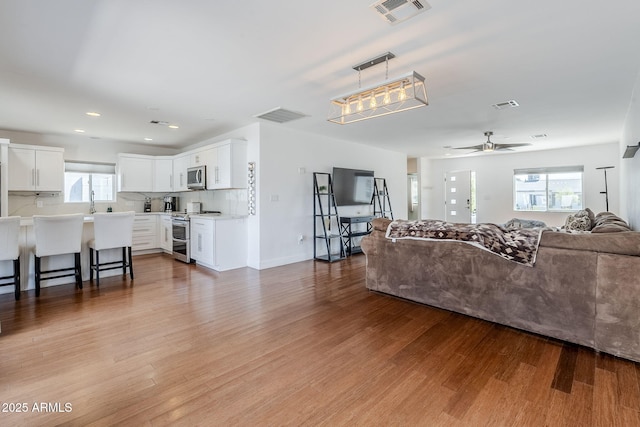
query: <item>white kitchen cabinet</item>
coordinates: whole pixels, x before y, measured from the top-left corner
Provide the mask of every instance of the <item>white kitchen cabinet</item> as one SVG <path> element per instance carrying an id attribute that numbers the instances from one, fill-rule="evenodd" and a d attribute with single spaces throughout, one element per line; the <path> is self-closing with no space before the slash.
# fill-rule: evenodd
<path id="1" fill-rule="evenodd" d="M 191 216 L 191 257 L 196 263 L 218 271 L 223 271 L 246 266 L 247 252 L 247 228 L 246 219 L 242 217 L 219 217 Z"/>
<path id="2" fill-rule="evenodd" d="M 123 192 L 153 192 L 153 165 L 154 161 L 153 157 L 149 156 L 130 154 L 118 154 L 118 191 Z"/>
<path id="3" fill-rule="evenodd" d="M 173 192 L 173 159 L 164 157 L 154 157 L 154 167 L 153 190 L 155 192 Z"/>
<path id="4" fill-rule="evenodd" d="M 150 214 L 144 215 L 136 215 L 134 219 L 132 238 L 132 251 L 143 251 L 156 249 L 158 248 L 157 239 L 157 215 Z"/>
<path id="5" fill-rule="evenodd" d="M 8 191 L 32 191 L 55 192 L 62 192 L 64 188 L 64 167 L 63 148 L 47 147 L 11 144 L 8 151 L 9 156 L 8 163 Z"/>
<path id="6" fill-rule="evenodd" d="M 190 221 L 190 239 L 191 259 L 197 261 L 195 262 L 206 266 L 213 267 L 214 263 L 214 245 L 213 241 L 214 235 L 214 223 L 213 219 L 205 217 L 192 217 Z"/>
<path id="7" fill-rule="evenodd" d="M 167 253 L 172 253 L 172 220 L 171 215 L 160 215 L 159 220 L 159 225 L 158 229 L 159 233 L 160 247 Z"/>
<path id="8" fill-rule="evenodd" d="M 216 219 L 214 230 L 214 259 L 213 270 L 222 271 L 244 267 L 247 265 L 247 225 L 246 218 L 241 217 L 239 218 Z"/>
<path id="9" fill-rule="evenodd" d="M 206 166 L 210 165 L 211 148 L 204 148 L 191 153 L 189 156 L 190 161 L 189 162 L 189 167 Z"/>
<path id="10" fill-rule="evenodd" d="M 229 140 L 213 146 L 209 155 L 209 165 L 207 173 L 207 189 L 216 189 L 247 188 L 247 145 L 246 141 L 234 140 Z"/>
<path id="11" fill-rule="evenodd" d="M 188 191 L 187 182 L 187 170 L 189 166 L 190 162 L 190 154 L 177 155 L 179 156 L 174 157 L 173 162 L 173 191 L 177 192 L 182 191 Z"/>

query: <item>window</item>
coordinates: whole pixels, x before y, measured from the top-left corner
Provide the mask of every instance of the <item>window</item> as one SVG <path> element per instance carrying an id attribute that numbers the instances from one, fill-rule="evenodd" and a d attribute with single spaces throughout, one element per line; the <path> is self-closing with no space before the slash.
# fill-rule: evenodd
<path id="1" fill-rule="evenodd" d="M 111 202 L 115 201 L 115 165 L 111 164 L 80 162 L 65 162 L 65 176 L 64 199 L 64 203 L 87 203 L 91 201 L 91 195 L 93 191 L 94 202 Z"/>
<path id="2" fill-rule="evenodd" d="M 581 210 L 583 206 L 583 166 L 573 166 L 569 167 L 557 167 L 526 169 L 514 169 L 514 210 L 519 211 L 574 211 Z"/>

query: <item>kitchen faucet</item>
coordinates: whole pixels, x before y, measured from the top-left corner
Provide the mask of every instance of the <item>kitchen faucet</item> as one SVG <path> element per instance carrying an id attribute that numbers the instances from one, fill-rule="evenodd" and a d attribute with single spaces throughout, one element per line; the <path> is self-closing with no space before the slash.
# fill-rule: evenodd
<path id="1" fill-rule="evenodd" d="M 95 203 L 95 193 L 92 189 L 90 196 L 90 214 L 94 214 L 96 212 Z"/>

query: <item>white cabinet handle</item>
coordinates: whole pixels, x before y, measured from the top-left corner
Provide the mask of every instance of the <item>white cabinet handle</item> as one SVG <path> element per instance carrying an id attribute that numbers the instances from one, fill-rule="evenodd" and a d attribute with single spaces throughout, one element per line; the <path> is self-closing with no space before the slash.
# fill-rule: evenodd
<path id="1" fill-rule="evenodd" d="M 199 233 L 198 236 L 198 251 L 201 252 L 202 250 L 202 234 Z"/>
<path id="2" fill-rule="evenodd" d="M 39 179 L 40 174 L 39 173 L 39 169 L 36 169 L 36 186 L 37 186 L 41 185 L 39 183 L 40 180 Z"/>

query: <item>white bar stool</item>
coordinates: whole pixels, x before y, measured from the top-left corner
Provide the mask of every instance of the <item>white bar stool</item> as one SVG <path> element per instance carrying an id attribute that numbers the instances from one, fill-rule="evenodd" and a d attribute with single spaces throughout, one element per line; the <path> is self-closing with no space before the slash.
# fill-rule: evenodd
<path id="1" fill-rule="evenodd" d="M 4 286 L 15 285 L 15 300 L 20 300 L 20 250 L 19 241 L 20 219 L 19 215 L 9 217 L 0 217 L 0 261 L 13 261 L 13 275 L 0 277 L 1 282 L 12 278 L 11 282 L 0 284 L 0 286 Z"/>
<path id="2" fill-rule="evenodd" d="M 84 214 L 56 215 L 47 216 L 43 215 L 34 215 L 33 219 L 35 239 L 35 276 L 36 296 L 40 295 L 40 281 L 75 275 L 77 288 L 82 289 L 82 277 L 80 257 L 82 241 L 82 234 L 84 219 Z M 63 254 L 74 254 L 74 266 L 44 271 L 41 270 L 41 258 Z M 68 272 L 72 270 L 71 273 L 42 277 L 43 274 L 48 275 L 54 273 Z"/>
<path id="3" fill-rule="evenodd" d="M 132 266 L 132 255 L 131 251 L 133 228 L 135 212 L 131 211 L 130 212 L 108 213 L 98 213 L 94 214 L 94 238 L 88 242 L 90 250 L 90 280 L 93 281 L 93 273 L 95 270 L 96 276 L 96 284 L 99 288 L 99 279 L 100 271 L 122 268 L 123 272 L 123 276 L 126 276 L 126 269 L 129 268 L 130 277 L 133 281 L 134 277 Z M 117 249 L 122 248 L 122 258 L 118 261 L 106 262 L 100 263 L 100 251 L 110 249 Z"/>

